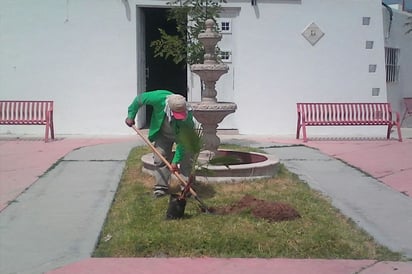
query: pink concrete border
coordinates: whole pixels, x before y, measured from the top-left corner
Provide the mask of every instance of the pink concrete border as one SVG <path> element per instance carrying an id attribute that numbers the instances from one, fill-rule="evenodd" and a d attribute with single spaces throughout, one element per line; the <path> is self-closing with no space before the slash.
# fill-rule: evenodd
<path id="1" fill-rule="evenodd" d="M 217 274 L 221 273 L 230 274 L 266 274 L 270 273 L 283 274 L 317 274 L 321 273 L 340 274 L 351 274 L 355 273 L 374 264 L 374 260 L 326 260 L 316 259 L 312 260 L 282 259 L 234 258 L 230 259 L 214 258 L 103 258 L 91 258 L 48 272 L 48 274 L 88 274 L 92 273 L 107 274 L 123 274 L 136 273 L 143 274 L 156 273 L 179 274 L 187 273 L 206 274 L 212 273 Z"/>

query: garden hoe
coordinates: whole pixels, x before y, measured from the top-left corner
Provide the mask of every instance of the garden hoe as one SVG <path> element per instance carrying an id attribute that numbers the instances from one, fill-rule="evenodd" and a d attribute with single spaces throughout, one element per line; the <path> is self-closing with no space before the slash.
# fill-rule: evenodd
<path id="1" fill-rule="evenodd" d="M 184 214 L 184 211 L 186 203 L 186 199 L 189 194 L 190 193 L 195 199 L 199 204 L 201 211 L 206 213 L 210 213 L 210 210 L 198 196 L 191 186 L 195 177 L 190 176 L 188 183 L 179 173 L 175 171 L 174 173 L 180 184 L 184 187 L 180 195 L 176 194 L 171 194 L 169 205 L 166 216 L 167 219 L 175 219 L 182 218 Z M 172 171 L 172 166 L 168 161 L 154 146 L 138 129 L 134 124 L 132 127 L 136 132 L 145 142 L 152 150 L 166 165 Z"/>

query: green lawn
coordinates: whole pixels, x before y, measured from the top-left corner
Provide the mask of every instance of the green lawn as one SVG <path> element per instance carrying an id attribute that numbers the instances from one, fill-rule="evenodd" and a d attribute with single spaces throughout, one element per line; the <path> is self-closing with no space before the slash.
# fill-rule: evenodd
<path id="1" fill-rule="evenodd" d="M 273 178 L 238 183 L 214 184 L 197 184 L 195 188 L 199 196 L 209 207 L 220 207 L 229 205 L 237 201 L 246 194 L 250 194 L 260 199 L 287 203 L 296 208 L 302 217 L 297 220 L 271 223 L 263 219 L 254 218 L 249 212 L 227 215 L 204 214 L 200 211 L 196 200 L 188 199 L 184 218 L 179 220 L 164 220 L 168 204 L 168 197 L 157 199 L 152 198 L 152 188 L 154 181 L 152 177 L 141 172 L 142 164 L 140 160 L 142 155 L 150 151 L 144 147 L 138 147 L 130 153 L 118 190 L 104 226 L 94 256 L 99 257 L 198 257 L 202 256 L 221 257 L 253 257 L 272 258 L 276 257 L 293 258 L 322 258 L 396 260 L 403 259 L 400 254 L 394 253 L 376 243 L 371 237 L 355 226 L 353 222 L 340 214 L 325 197 L 309 188 L 307 184 L 301 181 L 282 166 L 277 176 Z"/>

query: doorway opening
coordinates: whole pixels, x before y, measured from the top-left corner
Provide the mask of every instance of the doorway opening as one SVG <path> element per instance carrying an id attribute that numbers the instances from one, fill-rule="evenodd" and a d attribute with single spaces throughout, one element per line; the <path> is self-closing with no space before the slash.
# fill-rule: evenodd
<path id="1" fill-rule="evenodd" d="M 169 8 L 142 8 L 144 20 L 145 60 L 146 68 L 139 70 L 139 73 L 145 73 L 146 85 L 145 91 L 148 91 L 160 89 L 165 89 L 184 96 L 187 98 L 187 68 L 186 64 L 176 64 L 171 60 L 167 60 L 162 57 L 155 57 L 154 49 L 150 45 L 152 41 L 160 39 L 160 34 L 159 29 L 163 29 L 167 33 L 172 35 L 177 34 L 176 27 L 176 22 L 167 19 Z M 148 105 L 146 108 L 146 128 L 150 124 L 150 120 L 152 109 Z"/>

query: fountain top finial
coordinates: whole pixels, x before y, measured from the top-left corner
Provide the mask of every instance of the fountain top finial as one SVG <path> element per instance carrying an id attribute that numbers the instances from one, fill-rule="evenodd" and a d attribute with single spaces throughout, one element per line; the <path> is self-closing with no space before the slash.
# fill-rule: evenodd
<path id="1" fill-rule="evenodd" d="M 199 33 L 198 38 L 200 42 L 204 45 L 206 51 L 211 50 L 215 51 L 214 50 L 215 46 L 216 46 L 217 42 L 221 40 L 222 36 L 220 33 L 216 32 L 214 28 L 216 24 L 214 20 L 212 19 L 207 19 L 205 22 L 205 30 Z M 205 40 L 207 40 L 210 42 L 205 42 Z"/>
<path id="2" fill-rule="evenodd" d="M 215 27 L 215 23 L 213 19 L 208 19 L 205 21 L 205 25 L 206 29 L 205 32 L 212 32 L 213 30 L 214 25 Z"/>

